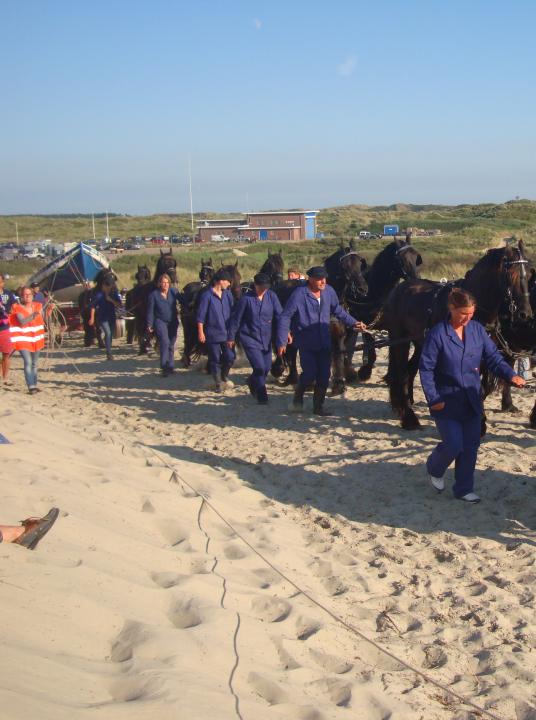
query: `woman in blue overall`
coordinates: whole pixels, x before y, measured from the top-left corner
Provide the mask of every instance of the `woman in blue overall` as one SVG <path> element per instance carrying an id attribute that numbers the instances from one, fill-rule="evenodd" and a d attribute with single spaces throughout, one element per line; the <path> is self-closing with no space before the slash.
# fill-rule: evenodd
<path id="1" fill-rule="evenodd" d="M 201 294 L 197 313 L 198 341 L 206 345 L 210 369 L 215 384 L 214 388 L 216 392 L 221 392 L 223 383 L 227 387 L 231 386 L 228 377 L 235 358 L 234 350 L 227 345 L 228 335 L 228 326 L 234 301 L 230 288 L 231 276 L 226 270 L 220 269 L 214 275 L 210 287 Z"/>
<path id="2" fill-rule="evenodd" d="M 421 382 L 432 416 L 436 424 L 441 440 L 428 459 L 426 465 L 433 486 L 439 493 L 445 489 L 444 474 L 451 463 L 455 461 L 455 480 L 453 491 L 455 497 L 470 503 L 476 503 L 481 500 L 474 492 L 474 473 L 480 440 L 482 408 L 480 374 L 481 361 L 498 377 L 521 388 L 525 383 L 504 360 L 480 323 L 472 320 L 475 310 L 475 299 L 467 292 L 456 287 L 450 293 L 448 299 L 449 318 L 435 325 L 426 335 L 419 366 Z"/>
<path id="3" fill-rule="evenodd" d="M 247 292 L 234 307 L 229 325 L 228 346 L 233 349 L 237 334 L 253 371 L 247 382 L 250 391 L 259 404 L 267 404 L 268 398 L 265 382 L 272 363 L 272 336 L 274 319 L 277 324 L 283 309 L 274 291 L 269 289 L 271 283 L 268 275 L 264 273 L 258 273 L 254 278 L 254 289 Z"/>
<path id="4" fill-rule="evenodd" d="M 179 323 L 177 302 L 180 302 L 180 294 L 177 289 L 171 287 L 171 277 L 165 273 L 159 278 L 158 288 L 149 293 L 147 309 L 147 325 L 149 332 L 155 332 L 158 338 L 160 353 L 160 363 L 162 375 L 166 377 L 174 372 L 174 353 Z"/>
<path id="5" fill-rule="evenodd" d="M 286 348 L 289 330 L 299 351 L 302 372 L 294 394 L 293 407 L 296 412 L 303 408 L 303 398 L 306 387 L 314 382 L 313 409 L 316 415 L 330 415 L 323 407 L 331 373 L 331 352 L 330 319 L 332 315 L 348 326 L 362 331 L 367 327 L 351 316 L 343 309 L 333 288 L 327 284 L 327 273 L 324 267 L 316 266 L 307 271 L 308 279 L 306 284 L 295 289 L 286 304 L 278 327 L 278 354 L 282 355 Z"/>

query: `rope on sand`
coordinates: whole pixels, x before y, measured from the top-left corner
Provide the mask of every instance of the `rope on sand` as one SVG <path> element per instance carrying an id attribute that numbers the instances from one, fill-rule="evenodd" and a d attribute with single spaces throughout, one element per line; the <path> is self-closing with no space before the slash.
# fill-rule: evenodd
<path id="1" fill-rule="evenodd" d="M 501 717 L 483 708 L 464 696 L 451 689 L 401 658 L 379 644 L 356 627 L 342 618 L 324 605 L 296 583 L 251 544 L 212 503 L 207 496 L 182 477 L 178 471 L 163 457 L 151 447 L 138 441 L 133 444 L 147 450 L 175 474 L 176 478 L 202 499 L 203 503 L 213 511 L 217 516 L 257 557 L 274 571 L 314 605 L 327 614 L 336 622 L 341 625 L 347 630 L 375 648 L 380 652 L 403 667 L 419 676 L 427 683 L 434 686 L 446 694 L 454 698 L 464 705 L 472 709 L 481 715 L 492 720 L 505 720 Z"/>

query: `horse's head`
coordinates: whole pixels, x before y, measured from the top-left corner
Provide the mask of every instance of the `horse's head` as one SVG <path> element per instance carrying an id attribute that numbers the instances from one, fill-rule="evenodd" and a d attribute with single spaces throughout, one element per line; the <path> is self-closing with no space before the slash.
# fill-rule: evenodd
<path id="1" fill-rule="evenodd" d="M 117 290 L 117 276 L 111 268 L 105 268 L 101 269 L 95 278 L 96 287 L 100 291 L 102 291 L 104 286 L 108 288 L 113 290 Z"/>
<path id="2" fill-rule="evenodd" d="M 207 260 L 201 259 L 201 266 L 199 274 L 199 278 L 202 284 L 209 284 L 213 276 L 215 271 L 213 266 L 212 257 Z"/>
<path id="3" fill-rule="evenodd" d="M 241 275 L 238 268 L 238 260 L 234 264 L 226 265 L 222 265 L 222 269 L 226 270 L 230 274 L 231 278 L 231 282 L 230 289 L 236 301 L 242 296 L 241 279 Z"/>
<path id="4" fill-rule="evenodd" d="M 260 272 L 268 274 L 270 276 L 271 284 L 274 285 L 283 280 L 284 261 L 280 251 L 272 254 L 268 251 L 268 256 L 261 268 Z"/>
<path id="5" fill-rule="evenodd" d="M 422 257 L 418 252 L 411 244 L 410 240 L 395 239 L 392 244 L 393 260 L 394 266 L 392 272 L 398 277 L 402 279 L 416 279 L 420 277 L 419 265 L 422 265 Z"/>
<path id="6" fill-rule="evenodd" d="M 148 283 L 151 278 L 151 274 L 150 270 L 147 265 L 138 265 L 138 269 L 135 275 L 135 279 L 138 285 L 144 285 Z"/>
<path id="7" fill-rule="evenodd" d="M 504 297 L 505 301 L 503 305 L 507 310 L 511 322 L 524 322 L 533 318 L 533 310 L 531 306 L 530 287 L 531 278 L 528 268 L 530 264 L 526 256 L 523 240 L 519 239 L 518 244 L 510 243 L 505 246 L 502 266 Z"/>
<path id="8" fill-rule="evenodd" d="M 177 264 L 176 260 L 173 256 L 172 248 L 167 253 L 161 250 L 160 251 L 160 256 L 158 259 L 154 277 L 154 282 L 157 283 L 159 279 L 164 273 L 169 275 L 172 284 L 175 285 L 178 281 L 176 268 Z"/>
<path id="9" fill-rule="evenodd" d="M 339 260 L 340 274 L 343 279 L 343 284 L 346 286 L 352 285 L 352 293 L 355 295 L 366 295 L 368 291 L 368 286 L 364 274 L 367 269 L 367 261 L 356 252 L 348 247 L 344 253 L 340 256 Z"/>

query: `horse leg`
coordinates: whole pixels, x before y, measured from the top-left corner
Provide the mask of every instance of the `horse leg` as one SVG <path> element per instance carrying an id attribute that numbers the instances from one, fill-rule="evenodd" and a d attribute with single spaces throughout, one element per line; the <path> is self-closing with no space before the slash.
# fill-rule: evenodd
<path id="1" fill-rule="evenodd" d="M 330 332 L 332 344 L 332 358 L 331 356 L 333 378 L 331 396 L 342 395 L 345 391 L 345 369 L 344 365 L 345 353 L 345 329 L 340 322 L 332 322 L 330 325 Z"/>
<path id="2" fill-rule="evenodd" d="M 390 400 L 393 410 L 399 415 L 402 428 L 408 430 L 413 430 L 421 427 L 420 423 L 415 413 L 412 408 L 409 400 L 408 381 L 409 365 L 408 361 L 410 346 L 409 342 L 404 344 L 392 345 L 389 349 L 389 367 L 388 371 Z"/>
<path id="3" fill-rule="evenodd" d="M 297 360 L 297 350 L 292 344 L 287 346 L 286 354 L 286 360 L 288 364 L 289 372 L 283 384 L 285 386 L 292 385 L 296 385 L 298 381 Z"/>
<path id="4" fill-rule="evenodd" d="M 534 405 L 534 406 L 529 418 L 530 427 L 533 429 L 536 429 L 536 401 Z"/>
<path id="5" fill-rule="evenodd" d="M 344 352 L 343 356 L 344 364 L 344 378 L 349 383 L 354 382 L 358 379 L 358 375 L 353 366 L 353 357 L 357 336 L 357 332 L 352 328 L 346 328 L 344 339 Z"/>
<path id="6" fill-rule="evenodd" d="M 364 346 L 363 353 L 363 363 L 358 372 L 359 380 L 366 381 L 370 379 L 377 355 L 375 349 L 373 336 L 369 333 L 363 333 L 363 342 Z"/>
<path id="7" fill-rule="evenodd" d="M 518 408 L 514 404 L 512 400 L 511 387 L 510 383 L 505 383 L 502 384 L 501 410 L 504 412 L 512 412 L 510 413 L 518 412 Z M 514 360 L 511 358 L 507 358 L 506 361 L 513 369 L 514 364 Z"/>
<path id="8" fill-rule="evenodd" d="M 408 364 L 408 396 L 410 404 L 413 405 L 414 403 L 414 383 L 418 370 L 422 347 L 421 345 L 415 345 L 413 354 Z"/>

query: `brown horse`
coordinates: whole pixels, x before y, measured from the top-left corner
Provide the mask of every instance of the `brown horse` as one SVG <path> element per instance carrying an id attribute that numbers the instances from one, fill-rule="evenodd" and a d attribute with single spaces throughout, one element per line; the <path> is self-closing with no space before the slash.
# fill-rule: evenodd
<path id="1" fill-rule="evenodd" d="M 476 299 L 475 319 L 487 327 L 494 326 L 505 303 L 514 321 L 524 322 L 532 317 L 523 242 L 519 241 L 517 247 L 510 246 L 489 250 L 466 275 L 464 279 L 446 285 L 428 280 L 407 280 L 398 285 L 390 295 L 384 308 L 379 326 L 389 331 L 389 367 L 387 377 L 392 408 L 399 415 L 402 427 L 409 430 L 420 428 L 420 423 L 413 409 L 413 387 L 426 330 L 447 316 L 447 300 L 449 289 L 456 285 L 468 290 Z M 409 357 L 411 343 L 414 347 L 414 354 Z"/>

